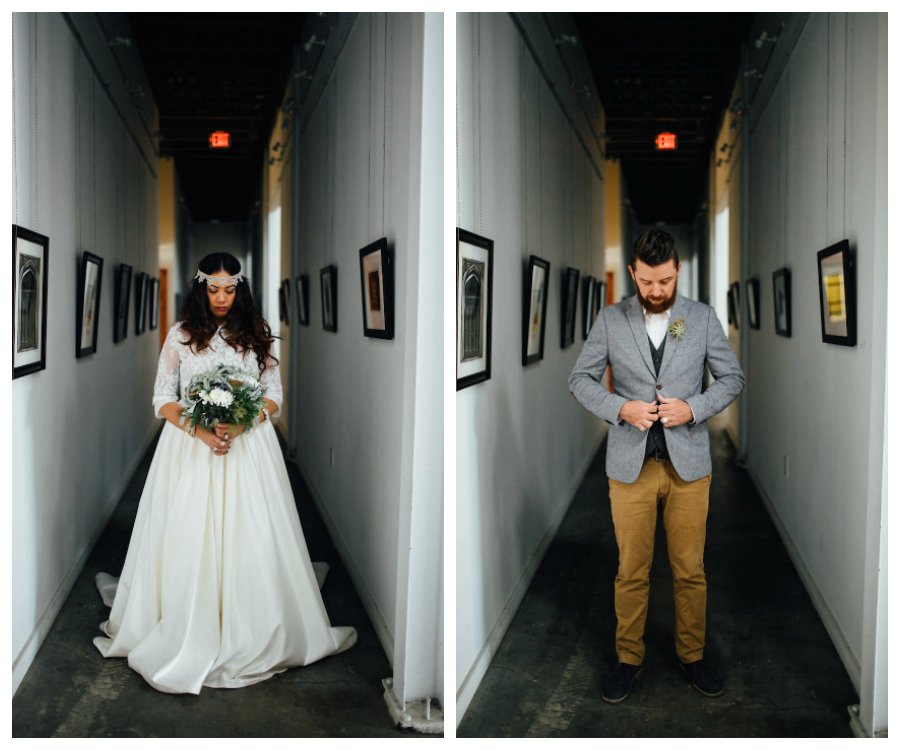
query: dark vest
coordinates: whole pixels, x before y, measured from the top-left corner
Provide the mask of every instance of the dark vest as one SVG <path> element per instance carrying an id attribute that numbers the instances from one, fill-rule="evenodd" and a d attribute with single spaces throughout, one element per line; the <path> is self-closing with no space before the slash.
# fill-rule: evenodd
<path id="1" fill-rule="evenodd" d="M 665 437 L 665 428 L 658 419 L 650 428 L 647 440 L 645 454 L 645 459 L 649 457 L 659 450 L 665 458 L 668 458 Z M 658 349 L 653 344 L 648 335 L 648 339 L 653 363 L 658 377 L 666 344 L 667 337 L 664 337 Z"/>

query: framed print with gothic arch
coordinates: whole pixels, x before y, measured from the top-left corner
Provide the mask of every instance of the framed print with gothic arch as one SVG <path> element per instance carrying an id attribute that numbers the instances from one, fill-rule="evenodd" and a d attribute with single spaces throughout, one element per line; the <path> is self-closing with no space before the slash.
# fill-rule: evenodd
<path id="1" fill-rule="evenodd" d="M 491 378 L 492 320 L 493 241 L 457 227 L 457 344 L 456 355 L 457 391 L 487 380 Z"/>
<path id="2" fill-rule="evenodd" d="M 14 224 L 13 229 L 13 379 L 28 375 L 46 368 L 46 349 L 48 302 L 48 265 L 49 241 L 48 237 Z"/>

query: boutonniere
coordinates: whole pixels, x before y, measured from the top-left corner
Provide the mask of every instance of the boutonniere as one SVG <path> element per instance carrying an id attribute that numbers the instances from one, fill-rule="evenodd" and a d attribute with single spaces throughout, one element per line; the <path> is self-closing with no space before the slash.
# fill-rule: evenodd
<path id="1" fill-rule="evenodd" d="M 686 332 L 686 328 L 684 324 L 684 320 L 685 319 L 681 318 L 669 326 L 668 330 L 676 340 L 680 340 L 685 336 Z"/>

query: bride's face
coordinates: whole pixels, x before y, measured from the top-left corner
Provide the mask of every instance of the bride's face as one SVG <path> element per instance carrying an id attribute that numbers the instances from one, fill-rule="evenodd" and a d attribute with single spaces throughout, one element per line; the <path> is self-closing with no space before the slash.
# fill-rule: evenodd
<path id="1" fill-rule="evenodd" d="M 214 284 L 207 284 L 207 297 L 211 314 L 220 324 L 224 322 L 235 300 L 236 288 L 234 284 L 224 287 Z M 231 274 L 222 269 L 211 276 L 227 277 Z"/>

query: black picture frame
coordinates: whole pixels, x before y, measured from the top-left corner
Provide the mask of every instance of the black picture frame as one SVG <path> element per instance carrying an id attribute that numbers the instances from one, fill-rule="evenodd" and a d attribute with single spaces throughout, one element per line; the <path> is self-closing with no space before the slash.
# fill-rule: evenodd
<path id="1" fill-rule="evenodd" d="M 734 325 L 734 311 L 733 290 L 729 287 L 727 294 L 727 322 L 729 326 Z"/>
<path id="2" fill-rule="evenodd" d="M 561 339 L 561 348 L 565 349 L 574 343 L 577 315 L 577 305 L 580 275 L 580 271 L 572 267 L 567 267 L 562 275 Z"/>
<path id="3" fill-rule="evenodd" d="M 146 330 L 146 321 L 148 304 L 149 288 L 149 275 L 145 272 L 139 272 L 135 278 L 135 335 L 142 335 Z"/>
<path id="4" fill-rule="evenodd" d="M 394 258 L 385 236 L 359 250 L 363 333 L 365 337 L 386 340 L 394 339 L 395 317 L 394 282 Z"/>
<path id="5" fill-rule="evenodd" d="M 607 288 L 607 284 L 605 280 L 598 279 L 596 283 L 597 289 L 595 297 L 596 301 L 596 307 L 594 315 L 594 320 L 596 320 L 596 316 L 599 315 L 599 311 L 606 306 Z"/>
<path id="6" fill-rule="evenodd" d="M 594 313 L 596 306 L 596 301 L 595 297 L 597 289 L 594 277 L 590 276 L 585 276 L 582 281 L 582 318 L 583 340 L 587 339 L 595 318 Z"/>
<path id="7" fill-rule="evenodd" d="M 298 324 L 308 326 L 309 324 L 309 279 L 307 275 L 303 274 L 296 277 L 297 298 L 298 306 Z"/>
<path id="8" fill-rule="evenodd" d="M 547 312 L 550 282 L 550 262 L 531 254 L 526 265 L 523 301 L 522 358 L 523 366 L 527 366 L 543 359 L 544 353 Z"/>
<path id="9" fill-rule="evenodd" d="M 822 250 L 817 252 L 821 330 L 823 343 L 852 347 L 857 345 L 857 320 L 855 258 L 848 241 L 844 239 Z"/>
<path id="10" fill-rule="evenodd" d="M 13 262 L 13 292 L 12 296 L 13 314 L 13 380 L 46 369 L 48 302 L 49 237 L 13 223 L 12 228 Z"/>
<path id="11" fill-rule="evenodd" d="M 290 279 L 286 278 L 282 280 L 279 292 L 279 300 L 283 313 L 283 321 L 285 325 L 289 326 L 290 324 L 291 300 L 290 289 Z"/>
<path id="12" fill-rule="evenodd" d="M 740 285 L 740 281 L 735 281 L 730 285 L 729 294 L 730 316 L 730 321 L 736 330 L 740 329 L 741 318 Z"/>
<path id="13" fill-rule="evenodd" d="M 758 278 L 754 277 L 747 280 L 746 285 L 748 309 L 748 324 L 751 329 L 759 330 L 761 326 L 760 323 L 760 284 Z"/>
<path id="14" fill-rule="evenodd" d="M 337 267 L 333 264 L 320 269 L 320 285 L 323 326 L 324 331 L 338 332 L 338 305 L 337 295 L 338 291 L 337 272 Z"/>
<path id="15" fill-rule="evenodd" d="M 149 302 L 149 329 L 156 330 L 159 325 L 160 297 L 160 280 L 154 276 L 150 281 Z"/>
<path id="16" fill-rule="evenodd" d="M 789 268 L 783 268 L 773 272 L 773 287 L 774 313 L 776 334 L 785 337 L 791 337 L 791 273 Z"/>
<path id="17" fill-rule="evenodd" d="M 128 320 L 130 305 L 133 270 L 132 266 L 127 264 L 120 264 L 116 272 L 115 279 L 114 301 L 115 317 L 113 328 L 113 342 L 117 343 L 127 338 L 128 332 Z"/>
<path id="18" fill-rule="evenodd" d="M 99 329 L 100 299 L 102 284 L 103 258 L 84 250 L 78 270 L 77 285 L 75 344 L 75 354 L 78 359 L 97 352 Z"/>
<path id="19" fill-rule="evenodd" d="M 456 291 L 456 355 L 457 391 L 491 379 L 494 242 L 490 239 L 457 227 L 456 232 L 456 274 L 457 278 Z"/>

